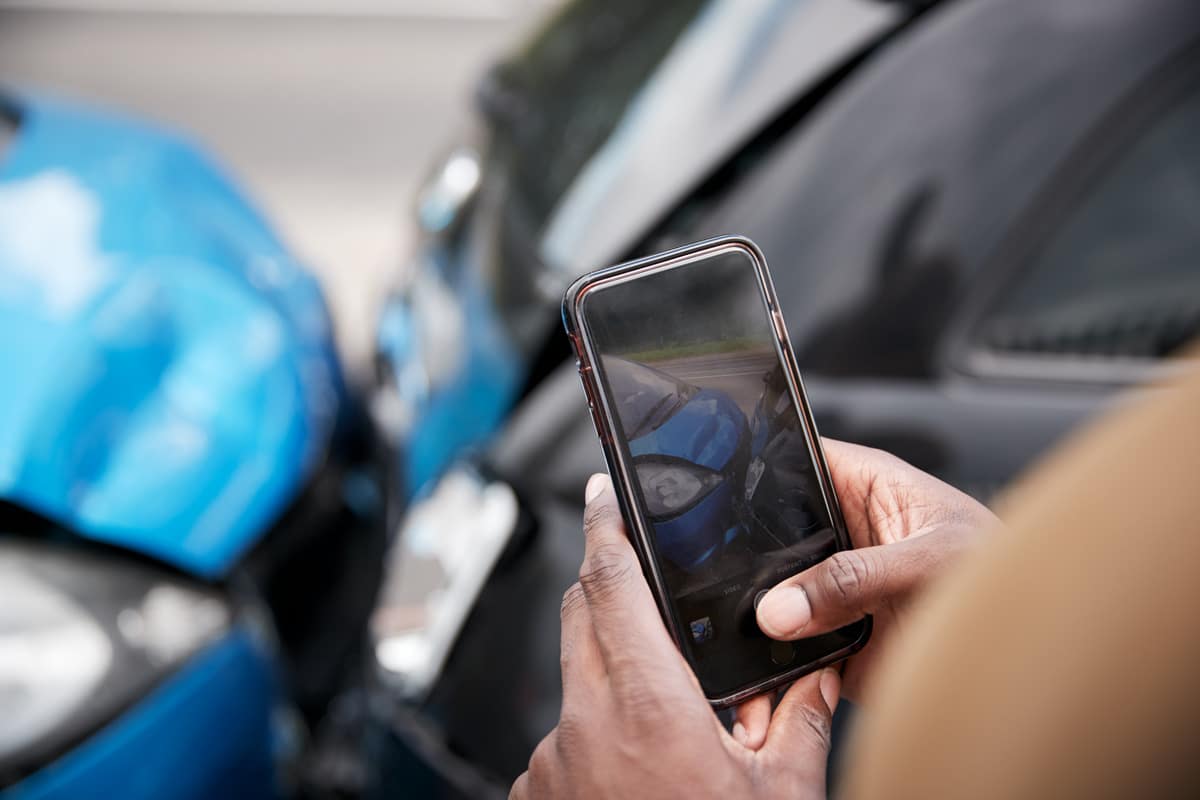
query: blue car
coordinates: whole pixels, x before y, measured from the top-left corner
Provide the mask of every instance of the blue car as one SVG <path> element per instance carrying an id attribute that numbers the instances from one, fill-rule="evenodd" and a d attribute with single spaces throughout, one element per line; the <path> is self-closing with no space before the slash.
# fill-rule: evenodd
<path id="1" fill-rule="evenodd" d="M 604 357 L 602 362 L 632 457 L 660 554 L 681 570 L 694 573 L 742 532 L 737 511 L 743 495 L 750 448 L 750 431 L 744 414 L 726 393 L 694 386 L 657 369 L 627 359 Z"/>
<path id="2" fill-rule="evenodd" d="M 361 417 L 348 399 L 321 291 L 242 196 L 199 151 L 178 137 L 114 114 L 39 95 L 0 92 L 0 798 L 275 798 L 304 784 L 294 768 L 362 644 L 384 540 L 383 482 L 363 441 Z"/>

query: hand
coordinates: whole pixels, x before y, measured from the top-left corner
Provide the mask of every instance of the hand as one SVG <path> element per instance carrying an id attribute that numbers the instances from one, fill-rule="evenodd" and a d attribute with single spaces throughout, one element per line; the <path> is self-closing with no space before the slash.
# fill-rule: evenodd
<path id="1" fill-rule="evenodd" d="M 843 694 L 857 701 L 887 640 L 895 634 L 913 597 L 986 531 L 1000 523 L 985 506 L 943 482 L 882 451 L 826 439 L 824 448 L 854 549 L 840 552 L 823 562 L 778 584 L 763 599 L 756 610 L 760 629 L 779 640 L 794 640 L 833 630 L 870 614 L 874 616 L 874 630 L 869 644 L 844 664 Z"/>
<path id="2" fill-rule="evenodd" d="M 566 591 L 562 605 L 562 647 L 563 704 L 559 724 L 536 748 L 527 771 L 512 787 L 511 798 L 744 798 L 784 796 L 796 798 L 823 798 L 832 711 L 838 701 L 838 672 L 827 668 L 794 683 L 771 715 L 769 700 L 756 701 L 749 719 L 738 721 L 736 738 L 725 731 L 664 626 L 626 534 L 608 476 L 592 476 L 585 516 L 586 551 L 579 582 Z"/>

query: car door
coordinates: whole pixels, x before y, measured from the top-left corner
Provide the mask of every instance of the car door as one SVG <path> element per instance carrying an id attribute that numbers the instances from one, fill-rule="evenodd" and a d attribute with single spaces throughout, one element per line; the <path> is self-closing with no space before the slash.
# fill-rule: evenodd
<path id="1" fill-rule="evenodd" d="M 1118 397 L 1119 390 L 1162 373 L 1161 362 L 1196 332 L 1197 204 L 1200 127 L 1196 110 L 1198 16 L 1182 0 L 1086 3 L 1077 0 L 1018 6 L 994 2 L 955 5 L 932 14 L 766 160 L 711 213 L 700 233 L 747 231 L 768 254 L 822 434 L 883 447 L 981 497 L 988 497 L 1054 442 Z"/>
<path id="2" fill-rule="evenodd" d="M 1053 175 L 962 301 L 962 310 L 944 329 L 938 377 L 927 381 L 812 379 L 809 389 L 825 419 L 823 431 L 887 448 L 983 497 L 1071 430 L 1109 404 L 1130 400 L 1120 390 L 1162 377 L 1181 367 L 1173 360 L 1200 331 L 1200 60 L 1188 53 L 1166 65 L 1081 140 L 1073 158 Z"/>

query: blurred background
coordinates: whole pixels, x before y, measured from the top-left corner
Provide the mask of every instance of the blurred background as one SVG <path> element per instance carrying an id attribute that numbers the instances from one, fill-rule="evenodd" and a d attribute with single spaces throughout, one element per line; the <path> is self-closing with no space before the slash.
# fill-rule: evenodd
<path id="1" fill-rule="evenodd" d="M 581 563 L 580 519 L 586 478 L 605 467 L 561 322 L 562 291 L 586 271 L 726 233 L 750 236 L 766 255 L 821 434 L 885 449 L 987 502 L 1081 424 L 1195 365 L 1183 356 L 1200 333 L 1200 7 L 1192 0 L 292 0 L 0 0 L 0 798 L 503 797 L 559 714 L 559 602 Z M 716 490 L 745 495 L 744 474 L 690 481 L 700 464 L 675 463 L 692 507 Z M 835 720 L 835 753 L 855 710 L 842 702 Z M 690 396 L 685 382 L 656 390 Z"/>
<path id="2" fill-rule="evenodd" d="M 0 75 L 6 81 L 101 103 L 177 129 L 202 144 L 231 169 L 299 257 L 315 271 L 329 295 L 342 347 L 356 369 L 369 358 L 373 303 L 412 237 L 409 212 L 416 187 L 431 158 L 466 121 L 471 89 L 480 73 L 552 4 L 551 0 L 224 0 L 205 2 L 198 0 L 3 0 L 0 4 Z"/>

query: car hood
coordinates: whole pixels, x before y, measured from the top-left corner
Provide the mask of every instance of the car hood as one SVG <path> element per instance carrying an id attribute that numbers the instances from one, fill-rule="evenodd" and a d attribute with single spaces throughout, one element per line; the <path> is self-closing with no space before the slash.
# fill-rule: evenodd
<path id="1" fill-rule="evenodd" d="M 197 150 L 177 138 L 119 117 L 46 97 L 9 95 L 2 98 L 21 123 L 0 163 L 0 405 L 0 499 L 30 508 L 90 538 L 135 550 L 207 577 L 219 576 L 261 536 L 301 487 L 326 447 L 343 390 L 324 301 L 313 279 L 290 259 L 258 216 Z"/>
<path id="2" fill-rule="evenodd" d="M 686 404 L 655 430 L 629 442 L 631 455 L 663 455 L 681 459 L 718 472 L 724 472 L 739 465 L 731 463 L 750 434 L 745 416 L 728 395 L 717 390 L 702 389 L 690 398 Z"/>

